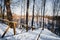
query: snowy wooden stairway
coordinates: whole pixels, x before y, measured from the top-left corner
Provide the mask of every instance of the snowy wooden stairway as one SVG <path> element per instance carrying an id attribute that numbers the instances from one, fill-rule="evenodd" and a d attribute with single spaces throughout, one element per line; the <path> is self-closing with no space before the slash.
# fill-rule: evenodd
<path id="1" fill-rule="evenodd" d="M 14 24 L 13 25 L 13 27 L 12 27 L 14 31 L 14 36 L 16 33 L 15 29 L 16 31 L 16 26 L 17 22 L 13 21 L 10 21 L 6 19 L 0 19 L 0 20 L 8 23 L 8 26 L 5 32 L 3 33 L 2 37 L 2 39 L 7 32 L 8 32 L 9 28 L 11 28 L 10 23 Z"/>

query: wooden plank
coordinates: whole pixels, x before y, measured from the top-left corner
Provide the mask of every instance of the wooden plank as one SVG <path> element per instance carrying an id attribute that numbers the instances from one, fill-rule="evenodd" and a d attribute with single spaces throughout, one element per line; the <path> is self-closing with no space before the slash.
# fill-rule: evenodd
<path id="1" fill-rule="evenodd" d="M 4 36 L 7 32 L 10 27 L 8 26 L 5 32 L 3 33 L 2 38 L 4 37 Z"/>
<path id="2" fill-rule="evenodd" d="M 14 36 L 16 33 L 16 23 L 14 21 L 13 31 L 14 29 Z"/>
<path id="3" fill-rule="evenodd" d="M 1 20 L 5 22 L 8 22 L 8 26 L 5 32 L 3 33 L 2 38 L 3 38 L 6 33 L 7 33 L 9 28 L 11 27 L 10 24 L 11 23 L 13 23 L 13 28 L 12 26 L 14 33 L 15 36 L 16 32 L 16 26 L 17 22 L 13 21 L 10 21 L 6 19 L 0 19 Z"/>
<path id="4" fill-rule="evenodd" d="M 14 21 L 8 21 L 10 20 L 0 18 L 1 21 L 2 19 L 2 21 L 10 23 L 10 22 L 13 23 L 18 23 Z"/>

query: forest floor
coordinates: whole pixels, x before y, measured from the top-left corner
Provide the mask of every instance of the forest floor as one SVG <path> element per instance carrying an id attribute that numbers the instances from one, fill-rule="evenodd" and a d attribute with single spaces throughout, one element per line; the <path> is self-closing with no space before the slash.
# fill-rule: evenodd
<path id="1" fill-rule="evenodd" d="M 16 28 L 16 35 L 13 35 L 13 29 L 11 27 L 9 30 L 4 37 L 5 38 L 1 38 L 2 34 L 3 34 L 7 27 L 8 26 L 2 23 L 0 23 L 0 40 L 36 40 L 41 31 L 41 28 L 37 29 L 32 31 L 33 30 L 29 30 L 27 33 L 26 31 L 23 27 L 22 29 Z M 60 40 L 60 38 L 56 35 L 47 29 L 45 28 L 42 32 L 39 38 L 39 40 Z"/>

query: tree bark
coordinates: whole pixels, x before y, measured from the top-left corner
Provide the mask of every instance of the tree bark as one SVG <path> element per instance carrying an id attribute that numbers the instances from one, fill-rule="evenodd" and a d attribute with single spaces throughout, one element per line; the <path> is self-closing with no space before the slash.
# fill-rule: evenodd
<path id="1" fill-rule="evenodd" d="M 5 0 L 5 4 L 7 12 L 7 19 L 10 21 L 12 21 L 12 15 L 10 5 L 10 0 Z"/>
<path id="2" fill-rule="evenodd" d="M 27 0 L 27 6 L 26 17 L 26 33 L 28 30 L 28 14 L 29 4 L 29 0 Z"/>
<path id="3" fill-rule="evenodd" d="M 33 9 L 32 16 L 32 20 L 31 24 L 32 30 L 33 32 L 33 28 L 34 16 L 34 10 L 35 0 L 33 0 Z"/>
<path id="4" fill-rule="evenodd" d="M 42 30 L 44 30 L 44 20 L 45 8 L 46 0 L 43 0 L 43 25 Z"/>

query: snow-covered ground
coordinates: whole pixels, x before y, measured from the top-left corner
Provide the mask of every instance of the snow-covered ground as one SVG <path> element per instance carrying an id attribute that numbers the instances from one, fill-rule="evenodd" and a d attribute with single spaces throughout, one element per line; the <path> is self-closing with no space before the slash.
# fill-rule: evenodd
<path id="1" fill-rule="evenodd" d="M 16 35 L 13 36 L 13 29 L 10 28 L 9 30 L 6 34 L 4 38 L 1 38 L 2 34 L 3 34 L 7 27 L 7 25 L 0 23 L 0 40 L 36 40 L 40 32 L 41 32 L 41 28 L 37 29 L 32 31 L 33 30 L 29 30 L 27 33 L 25 29 L 20 29 L 16 28 Z M 45 28 L 42 32 L 40 37 L 39 40 L 60 40 L 60 38 L 58 36 L 46 29 Z"/>

